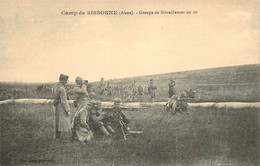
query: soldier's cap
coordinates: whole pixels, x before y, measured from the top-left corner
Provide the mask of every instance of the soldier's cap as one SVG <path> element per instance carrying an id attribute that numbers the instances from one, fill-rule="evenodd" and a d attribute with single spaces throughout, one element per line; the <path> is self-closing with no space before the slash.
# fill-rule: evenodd
<path id="1" fill-rule="evenodd" d="M 114 101 L 115 104 L 120 104 L 121 103 L 121 99 L 119 98 L 115 98 Z"/>
<path id="2" fill-rule="evenodd" d="M 64 74 L 60 74 L 59 80 L 68 80 L 69 76 L 68 76 Z"/>
<path id="3" fill-rule="evenodd" d="M 83 81 L 83 79 L 81 77 L 77 76 L 75 80 L 78 81 Z"/>

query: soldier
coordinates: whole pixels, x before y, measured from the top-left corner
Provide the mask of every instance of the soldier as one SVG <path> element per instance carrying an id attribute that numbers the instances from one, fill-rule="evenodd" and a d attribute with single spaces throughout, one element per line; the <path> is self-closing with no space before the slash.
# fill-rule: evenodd
<path id="1" fill-rule="evenodd" d="M 143 95 L 143 88 L 140 84 L 138 87 L 138 94 L 141 98 Z"/>
<path id="2" fill-rule="evenodd" d="M 171 78 L 169 85 L 168 83 L 169 89 L 169 98 L 171 98 L 174 94 L 175 96 L 175 80 L 174 82 Z"/>
<path id="3" fill-rule="evenodd" d="M 89 120 L 90 114 L 93 104 L 93 103 L 88 101 L 88 99 L 84 98 L 80 106 L 78 107 L 76 112 L 72 120 L 72 127 L 73 125 L 72 134 L 72 138 L 74 141 L 76 137 L 81 142 L 89 142 L 93 138 L 93 134 L 90 128 Z"/>
<path id="4" fill-rule="evenodd" d="M 170 112 L 174 115 L 176 112 L 177 102 L 178 96 L 176 95 L 172 95 L 172 96 L 168 101 L 165 106 L 167 112 Z"/>
<path id="5" fill-rule="evenodd" d="M 113 137 L 111 136 L 115 134 L 115 132 L 109 124 L 104 125 L 104 122 L 103 124 L 102 120 L 106 115 L 98 111 L 102 111 L 101 104 L 101 102 L 99 101 L 91 100 L 92 106 L 89 113 L 90 113 L 89 117 L 91 128 L 95 134 L 100 134 L 108 138 Z"/>
<path id="6" fill-rule="evenodd" d="M 52 92 L 54 101 L 55 119 L 55 138 L 59 140 L 61 132 L 71 132 L 70 113 L 70 108 L 69 106 L 67 93 L 66 88 L 65 86 L 67 82 L 69 77 L 66 75 L 61 74 L 59 78 L 59 82 L 55 84 L 52 88 Z"/>
<path id="7" fill-rule="evenodd" d="M 157 88 L 153 83 L 153 79 L 150 79 L 150 82 L 148 86 L 148 92 L 151 96 L 151 100 L 153 100 L 154 97 L 155 99 L 155 91 Z"/>
<path id="8" fill-rule="evenodd" d="M 116 98 L 114 101 L 114 105 L 112 109 L 113 110 L 108 111 L 106 116 L 103 120 L 103 121 L 106 126 L 110 125 L 115 131 L 116 138 L 119 139 L 123 137 L 125 139 L 127 138 L 125 137 L 129 135 L 128 127 L 127 127 L 130 122 L 130 121 L 122 111 L 121 107 L 120 109 L 121 104 L 121 100 L 120 98 Z"/>
<path id="9" fill-rule="evenodd" d="M 186 92 L 182 92 L 181 94 L 177 99 L 176 107 L 176 111 L 179 113 L 187 112 L 188 106 L 187 101 L 188 103 L 187 98 L 187 97 L 185 93 Z"/>
<path id="10" fill-rule="evenodd" d="M 89 97 L 88 96 L 88 92 L 86 90 L 86 86 L 87 85 L 83 84 L 83 79 L 80 77 L 76 77 L 76 81 L 75 79 L 76 84 L 75 86 L 70 92 L 75 94 L 76 96 L 76 98 L 74 102 L 74 106 L 76 107 L 80 106 L 80 105 L 84 99 L 85 98 Z"/>

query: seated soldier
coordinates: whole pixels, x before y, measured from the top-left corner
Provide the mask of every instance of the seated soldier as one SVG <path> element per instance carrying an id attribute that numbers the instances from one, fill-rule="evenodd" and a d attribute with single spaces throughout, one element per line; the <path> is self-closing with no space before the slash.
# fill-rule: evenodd
<path id="1" fill-rule="evenodd" d="M 174 114 L 176 113 L 177 100 L 178 96 L 176 95 L 172 95 L 172 96 L 168 101 L 165 106 L 166 107 L 166 111 L 168 112 L 172 112 L 170 113 Z"/>
<path id="2" fill-rule="evenodd" d="M 188 105 L 187 102 L 188 102 L 187 99 L 187 98 L 184 92 L 182 92 L 180 97 L 177 98 L 177 102 L 176 111 L 179 113 L 186 112 L 187 110 Z"/>
<path id="3" fill-rule="evenodd" d="M 87 99 L 84 99 L 80 107 L 78 107 L 76 112 L 72 120 L 72 139 L 74 140 L 77 138 L 81 142 L 89 142 L 93 138 L 93 134 L 91 130 L 90 131 L 89 120 L 89 114 L 91 106 Z"/>
<path id="4" fill-rule="evenodd" d="M 121 100 L 120 98 L 116 98 L 114 101 L 114 105 L 112 109 L 108 111 L 107 112 L 102 121 L 103 121 L 105 126 L 110 126 L 114 129 L 115 129 L 116 138 L 120 139 L 121 138 L 123 137 L 125 139 L 127 138 L 125 137 L 129 135 L 128 127 L 127 126 L 130 122 L 130 121 L 125 115 L 122 111 L 121 107 L 120 109 L 121 104 Z"/>
<path id="5" fill-rule="evenodd" d="M 99 111 L 103 110 L 102 109 L 101 106 L 101 102 L 99 101 L 91 100 L 92 106 L 90 110 L 90 112 L 89 119 L 91 128 L 95 135 L 96 134 L 100 134 L 106 137 L 111 137 L 111 134 L 113 134 L 116 132 L 108 125 L 104 126 L 104 122 L 103 124 L 102 119 L 105 117 Z"/>

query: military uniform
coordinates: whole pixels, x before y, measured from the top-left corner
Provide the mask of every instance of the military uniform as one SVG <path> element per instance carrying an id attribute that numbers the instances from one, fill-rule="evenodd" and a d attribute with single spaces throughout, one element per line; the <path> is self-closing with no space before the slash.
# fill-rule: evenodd
<path id="1" fill-rule="evenodd" d="M 91 141 L 92 137 L 93 139 L 93 134 L 90 128 L 89 122 L 90 112 L 90 106 L 87 99 L 85 99 L 77 110 L 76 113 L 73 118 L 73 124 L 72 122 L 73 128 L 73 137 L 74 139 L 76 135 L 78 139 L 81 142 L 86 142 Z"/>
<path id="2" fill-rule="evenodd" d="M 151 79 L 149 84 L 148 87 L 148 91 L 151 96 L 151 99 L 155 98 L 155 91 L 157 88 L 157 87 L 153 85 L 153 79 Z"/>
<path id="3" fill-rule="evenodd" d="M 75 98 L 76 98 L 74 102 L 74 106 L 76 107 L 80 106 L 80 105 L 84 99 L 85 98 L 89 97 L 88 96 L 87 88 L 85 84 L 82 84 L 82 78 L 78 77 L 76 79 L 77 86 L 76 84 L 73 89 L 69 92 L 75 94 Z"/>
<path id="4" fill-rule="evenodd" d="M 175 83 L 172 79 L 168 85 L 169 87 L 169 98 L 171 98 L 174 94 L 175 96 L 175 89 L 174 85 L 175 87 Z"/>
<path id="5" fill-rule="evenodd" d="M 55 124 L 56 138 L 59 138 L 61 132 L 71 132 L 70 113 L 70 108 L 69 106 L 67 93 L 64 83 L 63 85 L 61 81 L 53 86 L 52 90 L 54 102 L 55 118 Z M 59 77 L 64 78 L 68 78 L 68 76 L 62 75 Z"/>
<path id="6" fill-rule="evenodd" d="M 143 88 L 140 84 L 138 87 L 138 94 L 140 97 L 143 96 Z"/>
<path id="7" fill-rule="evenodd" d="M 92 105 L 92 106 L 89 113 L 89 119 L 91 128 L 95 134 L 99 134 L 110 137 L 111 135 L 109 134 L 114 134 L 115 131 L 108 125 L 104 126 L 104 122 L 103 124 L 102 119 L 104 118 L 104 114 L 102 114 L 99 112 L 101 109 L 101 102 L 92 99 L 90 102 Z"/>
<path id="8" fill-rule="evenodd" d="M 166 104 L 166 111 L 170 111 L 173 115 L 174 114 L 176 113 L 177 101 L 178 96 L 176 95 L 172 95 L 172 96 L 168 101 Z"/>
<path id="9" fill-rule="evenodd" d="M 181 95 L 182 96 L 178 97 L 176 105 L 176 111 L 179 112 L 186 112 L 188 108 L 188 102 L 187 104 L 188 101 L 186 99 L 185 93 L 181 93 Z"/>
<path id="10" fill-rule="evenodd" d="M 127 126 L 130 122 L 130 121 L 122 111 L 122 109 L 118 106 L 116 106 L 117 104 L 119 105 L 121 103 L 121 99 L 118 98 L 117 100 L 116 98 L 114 103 L 115 105 L 112 109 L 108 111 L 107 112 L 105 118 L 102 120 L 105 126 L 111 126 L 111 128 L 115 130 L 115 133 L 117 138 L 121 138 L 123 136 L 129 135 L 129 133 L 127 127 Z"/>

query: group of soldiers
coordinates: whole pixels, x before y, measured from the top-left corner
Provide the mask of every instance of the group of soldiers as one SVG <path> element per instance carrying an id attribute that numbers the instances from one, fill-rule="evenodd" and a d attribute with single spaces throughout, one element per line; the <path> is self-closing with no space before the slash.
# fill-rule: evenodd
<path id="1" fill-rule="evenodd" d="M 96 93 L 102 96 L 103 95 L 110 97 L 119 97 L 123 99 L 127 102 L 142 101 L 142 99 L 145 95 L 149 95 L 149 98 L 153 101 L 156 95 L 157 86 L 155 85 L 154 84 L 153 79 L 150 79 L 150 81 L 147 87 L 144 87 L 141 85 L 136 86 L 135 81 L 130 85 L 122 85 L 110 86 L 110 82 L 108 80 L 107 85 L 106 85 L 104 81 L 104 78 L 101 78 L 101 80 L 99 84 L 94 91 L 96 91 Z M 175 92 L 174 85 L 176 84 L 170 83 L 169 86 L 171 93 L 174 94 Z"/>
<path id="2" fill-rule="evenodd" d="M 185 112 L 187 112 L 191 115 L 188 105 L 188 101 L 194 100 L 195 98 L 195 90 L 194 92 L 191 88 L 188 92 L 188 90 L 184 90 L 179 94 L 181 95 L 176 95 L 175 88 L 175 82 L 171 79 L 169 84 L 169 99 L 165 105 L 166 112 L 167 111 L 173 112 L 171 113 L 174 114 L 179 113 L 181 114 Z"/>
<path id="3" fill-rule="evenodd" d="M 137 87 L 136 88 L 135 81 L 132 83 L 128 85 L 110 85 L 110 83 L 108 80 L 106 84 L 104 81 L 104 78 L 101 78 L 101 80 L 99 84 L 94 88 L 91 89 L 91 90 L 102 97 L 107 96 L 105 97 L 112 98 L 118 97 L 128 102 L 131 102 L 136 101 L 140 99 L 144 96 L 145 92 L 144 93 L 144 88 L 140 85 Z"/>
<path id="4" fill-rule="evenodd" d="M 120 107 L 121 103 L 121 99 L 117 97 L 114 101 L 114 106 L 108 111 L 103 112 L 102 110 L 101 103 L 96 97 L 92 91 L 89 95 L 86 88 L 86 84 L 83 83 L 83 79 L 81 77 L 77 77 L 75 81 L 76 85 L 69 92 L 70 94 L 74 94 L 76 98 L 74 102 L 74 108 L 76 112 L 72 117 L 71 113 L 71 109 L 69 104 L 68 90 L 67 92 L 66 86 L 69 76 L 61 74 L 59 78 L 59 82 L 54 85 L 52 89 L 53 97 L 54 101 L 55 119 L 55 136 L 58 140 L 60 138 L 62 133 L 66 133 L 70 135 L 72 140 L 77 140 L 81 142 L 87 142 L 91 141 L 95 137 L 99 137 L 113 139 L 117 139 L 124 138 L 129 135 L 127 127 L 130 122 L 129 120 L 122 111 Z"/>

